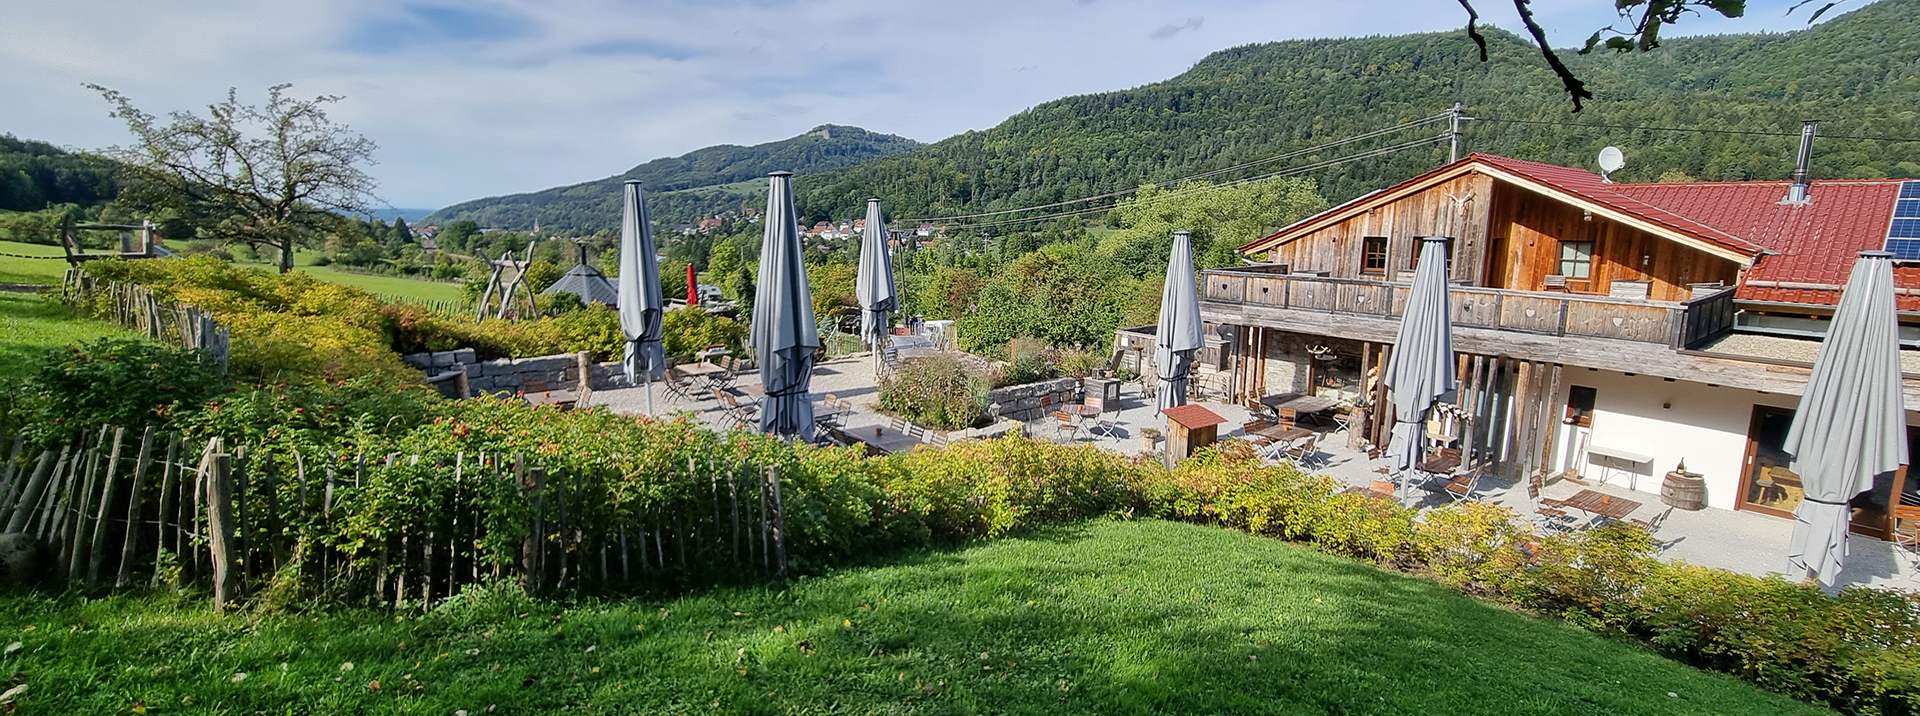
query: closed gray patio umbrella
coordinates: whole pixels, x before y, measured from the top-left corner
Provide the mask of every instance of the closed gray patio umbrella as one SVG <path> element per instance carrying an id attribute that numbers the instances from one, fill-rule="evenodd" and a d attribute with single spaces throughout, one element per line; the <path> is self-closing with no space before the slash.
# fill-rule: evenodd
<path id="1" fill-rule="evenodd" d="M 633 385 L 637 379 L 646 381 L 648 413 L 653 414 L 651 381 L 662 376 L 665 366 L 663 339 L 664 304 L 654 242 L 641 184 L 637 179 L 624 182 L 623 211 L 617 284 L 619 318 L 626 340 L 623 358 L 623 368 L 629 385 Z"/>
<path id="2" fill-rule="evenodd" d="M 1869 250 L 1860 253 L 1820 349 L 1784 444 L 1804 485 L 1804 499 L 1795 511 L 1795 526 L 1789 547 L 1789 576 L 1815 578 L 1825 587 L 1832 590 L 1846 558 L 1851 498 L 1874 487 L 1875 478 L 1898 469 L 1908 458 L 1891 253 Z"/>
<path id="3" fill-rule="evenodd" d="M 1390 401 L 1396 411 L 1389 454 L 1389 467 L 1402 476 L 1402 494 L 1407 482 L 1403 475 L 1417 466 L 1423 456 L 1420 447 L 1421 425 L 1435 400 L 1456 388 L 1450 314 L 1446 237 L 1425 237 L 1389 363 L 1382 379 L 1390 391 Z"/>
<path id="4" fill-rule="evenodd" d="M 814 434 L 813 413 L 809 391 L 815 353 L 820 344 L 803 254 L 795 222 L 790 172 L 778 171 L 771 174 L 750 336 L 765 394 L 760 409 L 760 431 L 810 442 Z"/>
<path id="5" fill-rule="evenodd" d="M 877 365 L 879 353 L 885 348 L 890 312 L 899 309 L 892 266 L 887 243 L 887 234 L 878 197 L 868 201 L 856 280 L 856 296 L 862 308 L 861 334 L 873 350 Z"/>
<path id="6" fill-rule="evenodd" d="M 1158 323 L 1155 334 L 1155 363 L 1159 376 L 1156 403 L 1157 411 L 1185 404 L 1195 352 L 1203 346 L 1203 330 L 1190 236 L 1188 231 L 1176 231 L 1170 255 Z"/>

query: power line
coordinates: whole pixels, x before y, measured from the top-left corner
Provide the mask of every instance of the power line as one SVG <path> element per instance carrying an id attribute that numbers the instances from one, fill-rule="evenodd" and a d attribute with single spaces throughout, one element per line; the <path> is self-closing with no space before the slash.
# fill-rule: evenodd
<path id="1" fill-rule="evenodd" d="M 916 223 L 950 221 L 1004 215 L 1053 208 L 1123 196 L 1137 192 L 1149 186 L 1166 187 L 1285 160 L 1423 126 L 1453 117 L 1453 110 L 1422 118 L 1403 124 L 1371 131 L 1331 142 L 1181 178 L 1164 181 L 1108 193 L 1040 205 L 1019 208 L 950 216 L 894 219 L 899 223 Z"/>
<path id="2" fill-rule="evenodd" d="M 1192 195 L 1230 188 L 1248 183 L 1279 177 L 1294 175 L 1413 148 L 1451 140 L 1450 134 L 1443 133 L 1390 146 L 1365 151 L 1358 154 L 1301 165 L 1258 176 L 1241 179 L 1221 184 L 1179 190 L 1139 200 L 1139 204 L 1151 204 Z M 963 224 L 966 228 L 977 228 L 1037 222 L 1104 212 L 1113 207 L 1093 207 L 1046 215 Z"/>
<path id="3" fill-rule="evenodd" d="M 1484 117 L 1472 117 L 1471 120 L 1501 123 L 1573 127 L 1581 128 L 1703 133 L 1717 134 L 1792 137 L 1798 137 L 1801 133 L 1757 130 L 1716 129 L 1692 127 L 1663 127 L 1580 123 L 1539 120 L 1508 119 Z M 1819 139 L 1833 139 L 1871 141 L 1906 142 L 1920 142 L 1920 138 L 1909 138 L 1820 134 Z"/>

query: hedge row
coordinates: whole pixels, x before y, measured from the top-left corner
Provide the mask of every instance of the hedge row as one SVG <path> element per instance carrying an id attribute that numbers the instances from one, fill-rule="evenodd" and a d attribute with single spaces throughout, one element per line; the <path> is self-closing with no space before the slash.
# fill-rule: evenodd
<path id="1" fill-rule="evenodd" d="M 428 403 L 428 420 L 389 438 L 364 433 L 358 450 L 449 456 L 459 451 L 531 452 L 563 469 L 606 475 L 607 519 L 624 510 L 659 510 L 707 499 L 681 475 L 688 462 L 743 460 L 784 466 L 794 562 L 802 568 L 921 545 L 988 538 L 1027 528 L 1106 515 L 1155 517 L 1216 525 L 1302 543 L 1317 549 L 1432 578 L 1466 593 L 1561 618 L 1588 629 L 1633 638 L 1677 660 L 1733 674 L 1768 689 L 1860 714 L 1909 714 L 1920 704 L 1920 596 L 1854 586 L 1830 597 L 1815 586 L 1660 561 L 1651 535 L 1629 524 L 1545 537 L 1508 509 L 1483 503 L 1465 503 L 1423 513 L 1362 495 L 1342 493 L 1334 480 L 1262 463 L 1243 447 L 1229 444 L 1185 462 L 1176 471 L 1088 446 L 1062 446 L 1018 437 L 958 443 L 948 448 L 871 459 L 855 450 L 796 446 L 749 433 L 707 433 L 689 421 L 628 418 L 597 411 L 564 413 L 490 401 Z M 382 488 L 389 496 L 364 508 L 394 512 L 361 514 L 346 523 L 362 530 L 434 518 L 408 490 L 434 490 L 431 485 L 396 482 Z M 336 535 L 337 540 L 366 539 L 365 531 Z M 525 516 L 500 515 L 505 525 Z"/>

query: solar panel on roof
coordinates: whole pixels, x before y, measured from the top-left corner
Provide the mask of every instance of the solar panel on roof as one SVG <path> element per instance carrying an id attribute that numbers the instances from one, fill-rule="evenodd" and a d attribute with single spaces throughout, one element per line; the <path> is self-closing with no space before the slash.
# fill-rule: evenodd
<path id="1" fill-rule="evenodd" d="M 1908 261 L 1920 261 L 1920 181 L 1903 181 L 1901 186 L 1884 249 L 1894 254 L 1895 260 Z"/>
<path id="2" fill-rule="evenodd" d="M 1889 239 L 1886 243 L 1885 249 L 1894 254 L 1895 260 L 1909 261 L 1920 260 L 1920 240 L 1914 239 Z"/>

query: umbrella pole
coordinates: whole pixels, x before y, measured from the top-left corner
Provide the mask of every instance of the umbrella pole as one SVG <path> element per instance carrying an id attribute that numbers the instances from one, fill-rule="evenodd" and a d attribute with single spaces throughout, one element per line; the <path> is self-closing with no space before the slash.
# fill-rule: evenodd
<path id="1" fill-rule="evenodd" d="M 655 413 L 654 410 L 653 393 L 651 385 L 651 372 L 650 369 L 646 371 L 645 380 L 647 400 L 647 414 L 652 417 Z"/>

